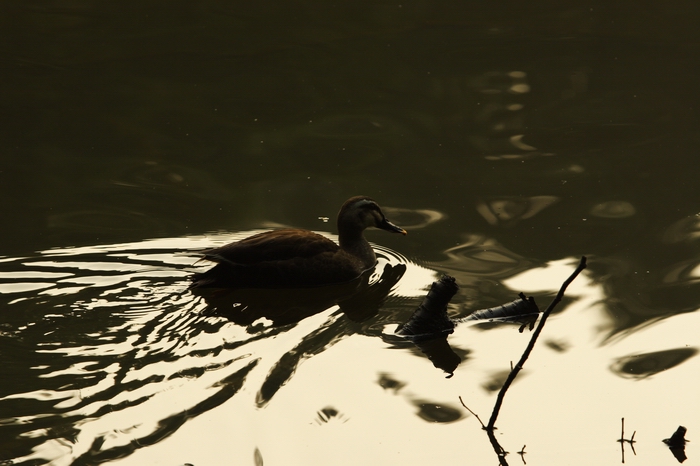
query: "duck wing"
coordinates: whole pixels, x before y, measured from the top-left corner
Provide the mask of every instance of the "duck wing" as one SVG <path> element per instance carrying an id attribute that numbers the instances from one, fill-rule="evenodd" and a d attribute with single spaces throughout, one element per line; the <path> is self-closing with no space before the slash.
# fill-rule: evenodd
<path id="1" fill-rule="evenodd" d="M 202 252 L 202 259 L 217 263 L 214 267 L 204 272 L 193 274 L 190 289 L 209 288 L 288 288 L 313 287 L 350 281 L 360 275 L 365 268 L 360 260 L 344 251 L 334 242 L 318 234 L 305 230 L 287 229 L 261 233 L 221 247 Z"/>
<path id="2" fill-rule="evenodd" d="M 221 247 L 203 251 L 203 259 L 218 263 L 227 263 L 231 265 L 252 265 L 264 262 L 273 262 L 309 259 L 321 255 L 337 253 L 340 248 L 336 243 L 321 235 L 307 230 L 293 229 L 281 229 L 253 235 L 237 242 L 231 243 Z"/>

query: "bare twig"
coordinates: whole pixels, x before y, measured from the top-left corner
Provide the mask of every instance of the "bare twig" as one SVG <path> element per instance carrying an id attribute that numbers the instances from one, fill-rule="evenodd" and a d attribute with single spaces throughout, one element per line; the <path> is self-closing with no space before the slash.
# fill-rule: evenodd
<path id="1" fill-rule="evenodd" d="M 634 431 L 630 439 L 624 439 L 624 416 L 621 420 L 621 437 L 617 440 L 621 445 L 621 461 L 624 465 L 625 461 L 625 455 L 624 446 L 625 442 L 629 443 L 636 457 L 636 452 L 634 448 L 634 443 L 636 442 L 634 438 L 636 434 L 636 431 Z"/>
<path id="2" fill-rule="evenodd" d="M 525 456 L 523 456 L 527 453 L 525 451 L 526 445 L 523 445 L 522 449 L 518 452 L 517 452 L 521 457 L 524 465 L 526 465 L 527 464 L 525 460 Z"/>
<path id="3" fill-rule="evenodd" d="M 624 440 L 624 418 L 625 417 L 621 418 L 621 436 L 618 442 L 623 442 Z"/>
<path id="4" fill-rule="evenodd" d="M 616 441 L 622 443 L 626 442 L 630 443 L 633 448 L 633 445 L 636 441 L 635 442 L 634 438 L 636 434 L 636 431 L 634 431 L 630 439 L 625 439 L 624 436 L 624 422 L 625 422 L 624 418 L 625 417 L 621 418 L 621 437 Z"/>
<path id="5" fill-rule="evenodd" d="M 475 416 L 476 418 L 480 423 L 482 427 L 482 429 L 486 429 L 486 427 L 478 415 L 467 406 L 466 405 L 462 399 L 462 398 L 460 395 L 459 398 L 460 402 L 464 408 L 468 410 L 471 414 Z"/>

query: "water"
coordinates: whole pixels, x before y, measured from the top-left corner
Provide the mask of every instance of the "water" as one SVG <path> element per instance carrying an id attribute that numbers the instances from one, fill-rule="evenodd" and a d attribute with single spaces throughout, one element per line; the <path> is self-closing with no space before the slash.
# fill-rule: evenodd
<path id="1" fill-rule="evenodd" d="M 6 312 L 22 322 L 7 321 L 3 338 L 5 367 L 12 369 L 13 391 L 2 396 L 3 426 L 17 436 L 9 450 L 19 454 L 16 462 L 93 463 L 116 458 L 156 443 L 176 432 L 185 422 L 218 407 L 242 390 L 257 393 L 253 407 L 263 408 L 292 377 L 298 365 L 344 339 L 355 335 L 382 337 L 386 325 L 397 317 L 385 314 L 369 323 L 352 322 L 337 309 L 320 308 L 309 322 L 280 324 L 260 316 L 251 318 L 248 326 L 239 326 L 222 317 L 208 315 L 206 301 L 187 291 L 189 274 L 195 271 L 196 250 L 244 237 L 255 232 L 233 235 L 164 239 L 90 247 L 50 249 L 35 257 L 7 258 L 3 261 L 2 288 Z M 369 284 L 388 279 L 385 267 L 403 266 L 396 279 L 403 279 L 403 292 L 392 290 L 392 301 L 414 297 L 433 274 L 390 251 L 378 248 L 380 263 Z M 245 383 L 248 377 L 264 377 L 258 386 Z M 16 363 L 32 359 L 32 366 Z"/>
<path id="2" fill-rule="evenodd" d="M 487 420 L 510 364 L 518 359 L 530 337 L 514 325 L 461 323 L 446 341 L 461 361 L 450 379 L 418 347 L 393 335 L 398 325 L 408 319 L 433 280 L 446 272 L 461 285 L 448 310 L 453 318 L 514 300 L 522 290 L 544 307 L 583 254 L 590 262 L 547 324 L 531 358 L 508 393 L 497 426 L 511 465 L 524 444 L 527 465 L 619 463 L 620 418 L 625 417 L 625 438 L 636 432 L 635 453 L 625 444 L 625 463 L 663 464 L 676 462 L 662 441 L 683 424 L 691 441 L 697 431 L 698 264 L 697 147 L 698 56 L 697 7 L 683 4 L 537 3 L 510 9 L 432 1 L 401 4 L 307 2 L 275 5 L 172 2 L 167 10 L 150 1 L 115 9 L 93 2 L 3 3 L 0 20 L 5 47 L 1 53 L 0 216 L 3 220 L 0 281 L 0 460 L 12 464 L 397 464 L 496 464 L 496 457 L 478 422 L 459 401 Z M 361 317 L 322 302 L 298 321 L 276 322 L 273 314 L 240 324 L 207 310 L 207 302 L 186 290 L 196 251 L 269 228 L 289 226 L 334 233 L 335 214 L 344 200 L 358 193 L 373 196 L 408 236 L 367 232 L 380 254 L 380 266 L 370 279 L 386 302 Z M 690 442 L 685 465 L 698 460 Z M 381 281 L 385 264 L 394 272 Z"/>
<path id="3" fill-rule="evenodd" d="M 206 312 L 207 302 L 187 291 L 187 277 L 194 269 L 195 251 L 254 233 L 243 232 L 85 247 L 49 249 L 33 257 L 4 258 L 2 284 L 6 321 L 3 326 L 3 366 L 11 381 L 0 399 L 6 442 L 3 448 L 19 464 L 95 464 L 110 460 L 118 464 L 224 464 L 232 458 L 253 463 L 254 456 L 272 463 L 318 463 L 331 456 L 338 464 L 354 464 L 359 460 L 392 462 L 408 451 L 416 463 L 438 456 L 449 463 L 464 453 L 466 435 L 470 457 L 492 462 L 487 440 L 473 417 L 458 403 L 460 397 L 485 420 L 510 364 L 523 351 L 529 333 L 519 334 L 516 326 L 460 325 L 447 341 L 462 361 L 451 380 L 413 345 L 393 335 L 398 324 L 406 321 L 437 273 L 378 245 L 380 271 L 385 265 L 407 267 L 376 315 L 357 323 L 334 306 L 293 323 L 278 325 L 263 317 L 245 326 Z M 650 431 L 664 436 L 676 420 L 690 420 L 700 406 L 688 396 L 686 383 L 697 368 L 694 343 L 697 316 L 691 314 L 618 334 L 604 304 L 605 291 L 585 273 L 568 289 L 568 306 L 546 325 L 543 340 L 509 394 L 498 425 L 510 426 L 502 441 L 528 444 L 528 458 L 548 463 L 568 451 L 582 450 L 598 458 L 615 458 L 618 417 L 627 416 L 629 426 L 639 431 L 655 448 L 644 454 L 664 457 L 664 446 L 648 438 Z M 501 285 L 536 295 L 542 307 L 577 263 L 571 258 L 515 274 Z M 663 407 L 641 416 L 639 402 L 663 396 Z M 468 313 L 461 298 L 450 307 L 454 317 Z M 501 268 L 500 256 L 493 254 L 480 265 Z M 428 442 L 426 449 L 407 448 L 411 442 Z M 531 432 L 530 424 L 559 427 Z M 376 270 L 369 283 L 376 283 L 382 274 Z"/>

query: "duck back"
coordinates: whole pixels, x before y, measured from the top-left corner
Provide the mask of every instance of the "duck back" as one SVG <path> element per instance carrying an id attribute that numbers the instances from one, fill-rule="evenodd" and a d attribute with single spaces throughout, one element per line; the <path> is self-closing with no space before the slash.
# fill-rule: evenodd
<path id="1" fill-rule="evenodd" d="M 308 230 L 292 229 L 281 229 L 253 235 L 237 242 L 231 243 L 221 247 L 208 250 L 203 252 L 204 259 L 219 263 L 225 262 L 240 265 L 271 261 L 282 261 L 297 258 L 310 258 L 323 253 L 333 253 L 339 250 L 339 246 L 328 238 Z"/>
<path id="2" fill-rule="evenodd" d="M 203 252 L 203 258 L 217 264 L 206 272 L 194 274 L 191 288 L 290 288 L 319 286 L 350 281 L 358 277 L 367 268 L 359 259 L 344 251 L 334 242 L 323 236 L 310 231 L 293 229 L 284 229 L 258 234 L 230 244 Z"/>

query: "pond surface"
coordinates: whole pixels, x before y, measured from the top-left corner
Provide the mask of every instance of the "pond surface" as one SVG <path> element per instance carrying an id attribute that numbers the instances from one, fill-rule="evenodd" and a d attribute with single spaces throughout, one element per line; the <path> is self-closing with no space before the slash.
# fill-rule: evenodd
<path id="1" fill-rule="evenodd" d="M 454 320 L 513 300 L 524 291 L 544 309 L 584 255 L 588 262 L 546 324 L 530 358 L 505 397 L 495 432 L 510 465 L 611 464 L 624 464 L 677 464 L 663 441 L 684 425 L 691 441 L 699 430 L 700 229 L 698 183 L 700 38 L 697 30 L 698 6 L 677 2 L 654 5 L 542 2 L 509 9 L 441 1 L 394 4 L 370 2 L 225 5 L 219 2 L 146 2 L 119 8 L 88 1 L 27 2 L 0 5 L 0 26 L 5 39 L 0 62 L 1 106 L 0 213 L 3 217 L 0 292 L 0 464 L 90 465 L 498 464 L 497 456 L 473 412 L 486 422 L 512 364 L 519 359 L 532 334 L 512 324 L 462 321 L 446 339 L 459 364 L 449 370 L 395 332 L 421 303 L 432 282 L 447 273 L 461 286 L 447 310 Z M 368 299 L 351 308 L 304 293 L 276 296 L 302 313 L 296 316 L 260 313 L 241 320 L 212 311 L 211 301 L 188 291 L 189 275 L 208 266 L 197 262 L 197 251 L 281 226 L 308 228 L 336 240 L 335 217 L 342 202 L 358 193 L 374 197 L 407 237 L 368 230 L 380 262 L 368 279 Z M 687 444 L 685 464 L 697 464 L 697 446 Z M 311 297 L 318 298 L 313 309 L 299 307 Z"/>

